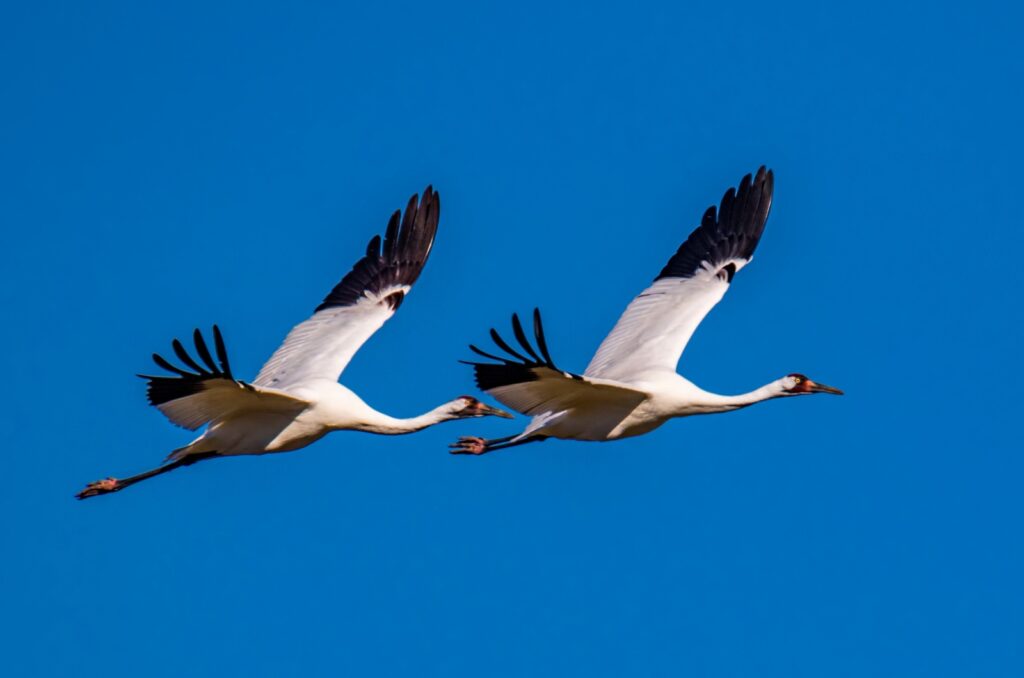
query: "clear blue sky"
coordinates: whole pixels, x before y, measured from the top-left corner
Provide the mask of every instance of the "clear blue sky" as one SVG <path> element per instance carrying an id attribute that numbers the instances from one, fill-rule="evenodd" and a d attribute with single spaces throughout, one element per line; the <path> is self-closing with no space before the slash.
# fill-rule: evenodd
<path id="1" fill-rule="evenodd" d="M 0 30 L 0 211 L 6 242 L 2 249 L 4 490 L 0 496 L 0 654 L 9 675 L 148 676 L 412 675 L 1005 676 L 1024 674 L 1024 554 L 1020 422 L 1022 73 L 1021 10 L 1006 3 L 678 3 L 621 5 L 370 3 L 279 9 L 257 4 L 37 3 L 7 6 Z M 769 403 L 739 413 L 674 422 L 643 438 L 602 445 L 554 441 L 481 458 L 450 457 L 445 446 L 458 435 L 514 433 L 525 420 L 456 422 L 401 439 L 340 432 L 297 454 L 212 461 L 88 503 L 71 499 L 85 481 L 146 469 L 191 438 L 145 404 L 139 373 L 176 336 L 219 322 L 239 373 L 252 376 L 293 323 L 305 317 L 410 194 L 433 182 L 444 199 L 435 255 L 400 313 L 358 354 L 343 379 L 370 403 L 398 416 L 414 414 L 473 389 L 465 345 L 539 303 L 556 361 L 579 371 L 622 310 L 728 186 L 764 162 L 776 171 L 776 203 L 756 258 L 693 339 L 680 370 L 708 389 L 737 393 L 796 370 L 846 389 L 848 395 Z"/>

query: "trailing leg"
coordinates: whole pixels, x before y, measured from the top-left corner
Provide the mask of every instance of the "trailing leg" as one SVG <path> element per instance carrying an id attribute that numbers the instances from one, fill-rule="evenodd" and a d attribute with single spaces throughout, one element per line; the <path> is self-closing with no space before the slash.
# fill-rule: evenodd
<path id="1" fill-rule="evenodd" d="M 203 452 L 188 455 L 145 472 L 123 479 L 118 479 L 111 477 L 88 484 L 85 489 L 75 495 L 80 500 L 95 496 L 116 492 L 136 483 L 168 472 L 183 466 L 188 466 L 194 463 L 219 456 L 217 452 Z"/>
<path id="2" fill-rule="evenodd" d="M 517 440 L 513 440 L 518 436 L 510 436 L 488 440 L 478 437 L 463 437 L 449 446 L 451 454 L 479 455 L 494 451 L 505 449 L 532 442 L 539 442 L 545 440 L 548 436 L 538 435 L 533 435 Z"/>

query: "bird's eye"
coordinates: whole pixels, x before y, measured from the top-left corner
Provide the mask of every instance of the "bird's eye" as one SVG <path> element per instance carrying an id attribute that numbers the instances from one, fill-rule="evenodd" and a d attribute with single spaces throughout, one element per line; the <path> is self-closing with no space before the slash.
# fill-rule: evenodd
<path id="1" fill-rule="evenodd" d="M 797 384 L 801 383 L 803 380 L 801 377 L 797 376 L 794 377 L 794 382 Z"/>

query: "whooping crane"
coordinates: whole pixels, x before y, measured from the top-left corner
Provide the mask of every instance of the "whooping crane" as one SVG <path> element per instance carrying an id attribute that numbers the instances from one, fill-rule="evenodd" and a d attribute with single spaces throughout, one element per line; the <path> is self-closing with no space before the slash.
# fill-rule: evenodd
<path id="1" fill-rule="evenodd" d="M 790 374 L 748 393 L 729 397 L 707 392 L 676 373 L 677 364 L 690 337 L 708 312 L 721 300 L 737 272 L 750 261 L 764 229 L 772 201 L 773 173 L 762 166 L 753 178 L 745 175 L 737 189 L 729 188 L 717 209 L 709 206 L 699 226 L 680 247 L 651 285 L 630 303 L 581 376 L 555 367 L 546 343 L 539 311 L 533 313 L 535 348 L 530 344 L 518 315 L 512 315 L 512 329 L 521 349 L 513 348 L 492 328 L 490 337 L 509 357 L 494 355 L 471 345 L 473 352 L 495 362 L 472 362 L 478 387 L 514 410 L 533 418 L 520 434 L 491 440 L 467 436 L 450 446 L 453 454 L 480 454 L 548 438 L 606 441 L 645 434 L 672 418 L 731 411 L 774 398 L 820 393 L 843 394 L 841 390 L 818 383 L 801 374 Z"/>
<path id="2" fill-rule="evenodd" d="M 438 195 L 428 186 L 421 201 L 413 194 L 403 214 L 398 210 L 390 218 L 383 241 L 378 235 L 370 240 L 365 255 L 320 304 L 309 319 L 294 327 L 251 383 L 234 378 L 222 335 L 217 326 L 212 327 L 215 358 L 198 328 L 193 334 L 197 362 L 177 339 L 171 344 L 184 369 L 154 353 L 155 363 L 175 376 L 140 376 L 148 380 L 147 399 L 173 423 L 193 431 L 207 424 L 206 431 L 186 446 L 172 452 L 164 464 L 146 472 L 123 479 L 108 478 L 90 484 L 76 496 L 80 499 L 118 491 L 148 478 L 210 458 L 292 451 L 308 445 L 333 430 L 356 430 L 389 435 L 409 433 L 449 420 L 490 415 L 512 417 L 469 396 L 459 397 L 415 418 L 399 419 L 377 412 L 337 380 L 357 350 L 393 315 L 420 274 L 433 246 L 441 207 Z"/>

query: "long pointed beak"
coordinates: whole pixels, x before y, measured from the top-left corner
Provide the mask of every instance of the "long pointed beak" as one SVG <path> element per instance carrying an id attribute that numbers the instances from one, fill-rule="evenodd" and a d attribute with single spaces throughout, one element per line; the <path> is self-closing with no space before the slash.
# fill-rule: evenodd
<path id="1" fill-rule="evenodd" d="M 481 403 L 478 405 L 478 410 L 481 416 L 491 415 L 510 419 L 514 418 L 514 415 L 498 408 Z"/>
<path id="2" fill-rule="evenodd" d="M 837 388 L 815 382 L 812 382 L 809 386 L 809 391 L 813 393 L 826 393 L 836 395 L 844 395 L 843 391 Z"/>

